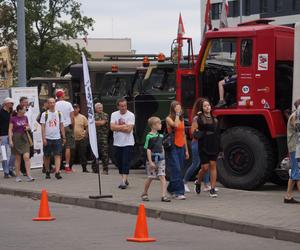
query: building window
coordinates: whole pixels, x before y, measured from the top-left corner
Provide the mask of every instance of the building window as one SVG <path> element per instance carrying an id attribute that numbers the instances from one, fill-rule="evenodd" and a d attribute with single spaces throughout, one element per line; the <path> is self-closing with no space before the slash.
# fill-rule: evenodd
<path id="1" fill-rule="evenodd" d="M 268 1 L 266 0 L 260 0 L 260 13 L 264 13 L 268 12 Z"/>
<path id="2" fill-rule="evenodd" d="M 283 10 L 283 0 L 275 0 L 275 11 L 278 12 Z"/>
<path id="3" fill-rule="evenodd" d="M 211 5 L 212 9 L 212 20 L 216 20 L 221 18 L 220 17 L 222 9 L 222 3 L 216 3 Z"/>
<path id="4" fill-rule="evenodd" d="M 245 0 L 245 10 L 244 8 L 245 12 L 244 15 L 247 16 L 251 15 L 251 1 L 249 0 Z"/>
<path id="5" fill-rule="evenodd" d="M 251 66 L 252 62 L 252 40 L 248 39 L 241 41 L 240 52 L 240 64 L 242 67 L 246 67 Z"/>
<path id="6" fill-rule="evenodd" d="M 238 1 L 236 0 L 234 1 L 230 1 L 229 4 L 229 10 L 228 17 L 235 17 L 239 16 L 238 9 Z"/>
<path id="7" fill-rule="evenodd" d="M 293 0 L 293 4 L 292 8 L 293 6 L 293 10 L 296 10 L 300 11 L 300 0 Z"/>

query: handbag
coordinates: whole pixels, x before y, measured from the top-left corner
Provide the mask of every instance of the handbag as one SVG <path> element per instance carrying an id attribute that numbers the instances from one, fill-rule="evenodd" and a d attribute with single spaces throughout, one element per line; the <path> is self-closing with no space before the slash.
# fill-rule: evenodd
<path id="1" fill-rule="evenodd" d="M 171 133 L 166 132 L 166 134 L 165 132 L 162 140 L 162 144 L 165 150 L 167 150 L 171 149 L 171 148 L 173 144 L 173 135 L 174 133 L 172 129 Z"/>
<path id="2" fill-rule="evenodd" d="M 195 130 L 193 133 L 193 138 L 198 139 L 196 140 L 201 140 L 203 137 L 204 139 L 205 133 L 206 135 L 205 131 Z"/>

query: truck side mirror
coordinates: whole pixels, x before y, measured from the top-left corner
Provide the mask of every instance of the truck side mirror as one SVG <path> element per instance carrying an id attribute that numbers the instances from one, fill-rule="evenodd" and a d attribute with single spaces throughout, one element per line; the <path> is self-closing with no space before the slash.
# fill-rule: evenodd
<path id="1" fill-rule="evenodd" d="M 182 104 L 185 108 L 189 108 L 193 107 L 196 97 L 195 75 L 181 75 L 181 100 Z"/>

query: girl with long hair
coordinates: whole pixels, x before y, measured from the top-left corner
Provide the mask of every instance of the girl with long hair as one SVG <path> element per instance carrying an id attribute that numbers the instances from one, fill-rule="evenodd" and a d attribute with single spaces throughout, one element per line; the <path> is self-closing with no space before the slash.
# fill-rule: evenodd
<path id="1" fill-rule="evenodd" d="M 199 97 L 195 102 L 193 106 L 192 113 L 192 124 L 190 132 L 193 138 L 192 137 L 191 148 L 192 158 L 192 162 L 188 169 L 187 170 L 184 176 L 184 182 L 185 192 L 190 192 L 190 190 L 187 183 L 197 171 L 200 167 L 200 164 L 201 160 L 199 156 L 198 145 L 198 139 L 193 136 L 194 131 L 196 130 L 198 126 L 197 122 L 198 118 L 201 113 L 200 108 L 201 103 L 202 105 L 203 98 Z M 209 173 L 204 174 L 204 190 L 202 191 L 208 191 L 210 190 L 209 181 Z"/>
<path id="2" fill-rule="evenodd" d="M 171 193 L 174 198 L 180 200 L 185 200 L 186 198 L 184 195 L 185 191 L 184 188 L 184 184 L 183 180 L 182 171 L 184 164 L 184 160 L 189 158 L 189 154 L 188 149 L 187 142 L 185 134 L 185 129 L 183 115 L 183 111 L 180 103 L 176 101 L 173 101 L 170 106 L 170 113 L 166 119 L 167 129 L 169 134 L 170 132 L 172 139 L 172 145 L 170 149 L 166 150 L 167 167 L 169 168 L 170 172 L 170 179 L 169 184 L 167 189 L 169 193 Z"/>
<path id="3" fill-rule="evenodd" d="M 198 179 L 195 183 L 196 186 L 195 189 L 198 194 L 201 192 L 201 182 L 205 173 L 207 173 L 210 169 L 210 181 L 211 185 L 210 194 L 211 197 L 217 197 L 216 189 L 217 171 L 217 166 L 216 161 L 220 152 L 220 132 L 218 124 L 218 120 L 213 116 L 210 103 L 207 99 L 203 99 L 200 104 L 200 109 L 201 113 L 198 117 L 197 122 L 198 138 L 199 156 L 201 160 L 201 168 L 198 174 Z"/>

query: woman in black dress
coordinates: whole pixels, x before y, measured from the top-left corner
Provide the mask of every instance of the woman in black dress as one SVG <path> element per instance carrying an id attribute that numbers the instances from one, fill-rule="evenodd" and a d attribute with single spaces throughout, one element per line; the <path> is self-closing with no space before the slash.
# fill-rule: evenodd
<path id="1" fill-rule="evenodd" d="M 220 152 L 220 132 L 218 124 L 218 120 L 212 115 L 210 102 L 206 99 L 203 99 L 200 108 L 201 113 L 198 117 L 197 123 L 198 127 L 195 133 L 197 133 L 198 141 L 199 154 L 201 161 L 201 168 L 198 174 L 198 179 L 195 183 L 196 187 L 196 192 L 199 194 L 201 191 L 201 182 L 205 173 L 210 169 L 210 180 L 211 184 L 210 197 L 217 197 L 217 194 L 215 188 L 216 187 L 217 171 L 216 161 Z"/>

